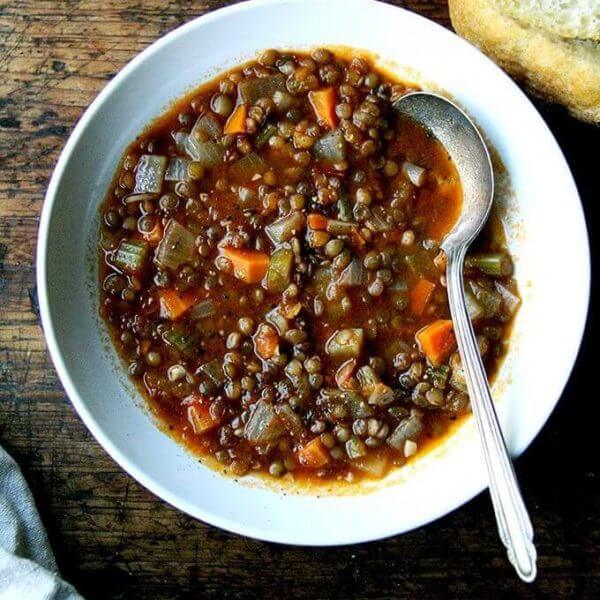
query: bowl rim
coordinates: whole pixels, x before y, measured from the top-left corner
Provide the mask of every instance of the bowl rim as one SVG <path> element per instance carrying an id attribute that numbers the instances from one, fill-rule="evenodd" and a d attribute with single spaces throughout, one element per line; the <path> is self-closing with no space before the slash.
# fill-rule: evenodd
<path id="1" fill-rule="evenodd" d="M 129 61 L 99 93 L 81 116 L 63 148 L 53 172 L 44 198 L 39 225 L 35 266 L 41 322 L 49 352 L 60 380 L 71 402 L 85 425 L 108 454 L 130 475 L 153 493 L 173 506 L 205 522 L 234 533 L 266 541 L 311 546 L 331 546 L 366 542 L 398 535 L 396 531 L 368 536 L 353 536 L 352 532 L 340 535 L 338 541 L 312 539 L 290 539 L 276 531 L 265 531 L 247 523 L 242 523 L 191 504 L 163 485 L 152 476 L 137 467 L 113 442 L 98 421 L 94 418 L 79 394 L 67 367 L 57 339 L 57 331 L 52 317 L 48 291 L 46 258 L 49 244 L 49 227 L 60 182 L 64 176 L 69 158 L 93 116 L 125 79 L 140 65 L 173 41 L 197 26 L 232 14 L 250 11 L 259 6 L 282 5 L 281 0 L 248 0 L 215 10 L 195 18 L 162 36 Z M 384 5 L 387 9 L 404 13 L 404 17 L 426 22 L 428 27 L 440 30 L 453 41 L 480 55 L 497 76 L 510 82 L 521 101 L 529 105 L 530 111 L 552 141 L 552 151 L 564 162 L 566 169 L 565 175 L 574 198 L 580 201 L 573 206 L 574 215 L 585 234 L 584 244 L 587 259 L 582 267 L 580 276 L 585 288 L 584 307 L 575 320 L 578 343 L 569 351 L 569 365 L 561 389 L 554 400 L 548 402 L 530 439 L 515 451 L 514 457 L 518 456 L 532 443 L 548 420 L 564 391 L 576 363 L 585 331 L 589 309 L 591 286 L 591 266 L 589 236 L 580 196 L 567 161 L 554 136 L 533 104 L 508 75 L 476 48 L 449 30 L 421 15 L 400 7 L 391 6 L 375 0 L 345 0 L 344 4 Z M 458 502 L 430 511 L 429 519 L 421 524 L 428 524 L 455 510 L 483 491 L 488 486 L 485 481 L 474 490 L 468 489 Z M 318 4 L 320 0 L 286 0 L 285 4 Z M 403 529 L 401 534 L 422 525 L 416 522 L 413 527 Z"/>

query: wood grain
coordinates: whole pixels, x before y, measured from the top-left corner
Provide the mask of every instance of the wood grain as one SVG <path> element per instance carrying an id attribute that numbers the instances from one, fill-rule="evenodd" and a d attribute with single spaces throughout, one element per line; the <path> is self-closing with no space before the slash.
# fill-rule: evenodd
<path id="1" fill-rule="evenodd" d="M 240 538 L 192 520 L 153 496 L 122 471 L 97 444 L 75 414 L 58 381 L 45 348 L 36 302 L 34 260 L 38 219 L 46 184 L 60 151 L 77 119 L 103 86 L 129 60 L 164 33 L 199 15 L 229 3 L 224 1 L 0 0 L 0 441 L 20 462 L 36 498 L 63 573 L 87 598 L 320 598 L 511 597 L 594 598 L 600 596 L 600 555 L 597 386 L 592 344 L 586 343 L 561 404 L 533 447 L 515 464 L 533 517 L 538 542 L 540 577 L 531 587 L 517 582 L 504 557 L 486 494 L 428 527 L 400 537 L 364 545 L 330 549 L 288 547 Z M 591 232 L 598 224 L 597 150 L 600 139 L 599 131 L 571 120 L 561 109 L 540 107 L 571 162 L 581 191 Z M 394 2 L 450 26 L 445 0 Z M 597 334 L 597 320 L 592 312 L 587 339 Z M 558 339 L 541 342 L 540 352 L 550 351 Z M 557 293 L 568 293 L 568 284 L 561 284 L 557 273 Z"/>

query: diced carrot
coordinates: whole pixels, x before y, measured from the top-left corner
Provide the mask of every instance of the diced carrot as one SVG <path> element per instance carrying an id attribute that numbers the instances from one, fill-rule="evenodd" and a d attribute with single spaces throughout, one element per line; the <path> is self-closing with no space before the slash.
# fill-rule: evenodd
<path id="1" fill-rule="evenodd" d="M 149 340 L 143 340 L 140 345 L 140 349 L 142 354 L 147 354 L 151 347 L 151 341 Z"/>
<path id="2" fill-rule="evenodd" d="M 265 275 L 267 271 L 269 263 L 269 257 L 266 253 L 250 249 L 238 249 L 231 247 L 225 247 L 220 249 L 220 253 L 231 261 L 233 265 L 234 273 L 235 277 L 249 284 L 259 283 Z"/>
<path id="3" fill-rule="evenodd" d="M 436 288 L 435 284 L 423 278 L 418 281 L 410 293 L 410 308 L 413 314 L 418 315 L 422 315 L 434 289 Z"/>
<path id="4" fill-rule="evenodd" d="M 230 135 L 241 134 L 246 133 L 247 104 L 238 104 L 227 120 L 224 129 L 224 133 Z"/>
<path id="5" fill-rule="evenodd" d="M 195 296 L 191 294 L 182 294 L 173 289 L 159 290 L 160 306 L 160 316 L 171 320 L 175 320 L 179 318 L 193 306 L 195 302 Z"/>
<path id="6" fill-rule="evenodd" d="M 317 469 L 327 464 L 330 460 L 329 454 L 320 439 L 316 437 L 302 447 L 297 454 L 298 461 L 305 467 L 312 469 Z"/>
<path id="7" fill-rule="evenodd" d="M 192 394 L 184 399 L 183 403 L 189 405 L 187 412 L 188 420 L 192 427 L 195 434 L 198 435 L 205 433 L 213 429 L 219 425 L 220 420 L 213 418 L 209 410 L 210 406 L 209 402 L 203 397 L 197 394 Z"/>
<path id="8" fill-rule="evenodd" d="M 253 338 L 256 353 L 264 360 L 268 360 L 277 354 L 279 350 L 279 337 L 274 327 L 265 323 L 261 323 L 258 328 Z"/>
<path id="9" fill-rule="evenodd" d="M 308 93 L 309 100 L 318 120 L 325 125 L 332 129 L 336 127 L 337 121 L 335 113 L 336 96 L 334 87 L 312 91 Z"/>
<path id="10" fill-rule="evenodd" d="M 156 245 L 162 240 L 163 234 L 163 230 L 162 223 L 157 219 L 155 226 L 151 231 L 143 233 L 143 237 L 148 243 L 152 245 Z"/>
<path id="11" fill-rule="evenodd" d="M 456 340 L 453 329 L 453 324 L 451 320 L 440 319 L 433 322 L 418 331 L 415 338 L 421 350 L 426 356 L 433 366 L 440 366 L 456 348 Z"/>
<path id="12" fill-rule="evenodd" d="M 326 230 L 328 221 L 326 217 L 320 214 L 316 213 L 310 213 L 307 218 L 307 223 L 309 228 L 317 230 Z"/>

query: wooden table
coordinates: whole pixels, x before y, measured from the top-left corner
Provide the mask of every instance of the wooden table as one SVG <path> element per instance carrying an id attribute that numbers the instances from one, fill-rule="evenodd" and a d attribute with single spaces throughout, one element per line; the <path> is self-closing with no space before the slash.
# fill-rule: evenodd
<path id="1" fill-rule="evenodd" d="M 93 98 L 127 61 L 167 31 L 228 1 L 128 0 L 6 0 L 0 4 L 0 441 L 19 462 L 31 485 L 64 576 L 88 598 L 310 597 L 375 598 L 435 596 L 592 598 L 600 596 L 600 514 L 598 455 L 598 394 L 595 380 L 597 347 L 589 342 L 598 335 L 597 318 L 592 315 L 581 356 L 562 400 L 546 428 L 516 467 L 536 530 L 540 576 L 530 587 L 517 581 L 499 543 L 487 493 L 432 525 L 403 536 L 366 545 L 328 549 L 304 549 L 243 539 L 198 522 L 160 501 L 122 471 L 88 433 L 64 394 L 47 353 L 39 321 L 33 264 L 39 215 L 48 178 L 72 127 Z M 540 106 L 576 174 L 591 232 L 598 230 L 598 183 L 600 130 L 574 121 L 560 109 Z M 447 10 L 444 0 L 396 1 L 449 27 Z M 557 293 L 568 294 L 568 273 L 557 273 Z M 540 345 L 540 352 L 552 352 L 547 343 Z"/>

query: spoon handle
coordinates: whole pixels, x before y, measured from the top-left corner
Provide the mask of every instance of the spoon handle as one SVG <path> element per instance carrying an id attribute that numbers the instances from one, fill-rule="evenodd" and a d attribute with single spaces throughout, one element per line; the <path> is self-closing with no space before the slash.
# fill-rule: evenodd
<path id="1" fill-rule="evenodd" d="M 472 325 L 466 307 L 462 273 L 466 248 L 450 249 L 447 256 L 447 287 L 450 309 L 459 350 L 464 370 L 472 408 L 479 432 L 489 477 L 489 486 L 500 537 L 506 548 L 509 560 L 523 581 L 532 582 L 536 576 L 536 561 L 537 555 L 533 540 L 533 528 L 517 482 L 494 407 L 484 367 L 481 359 Z"/>

